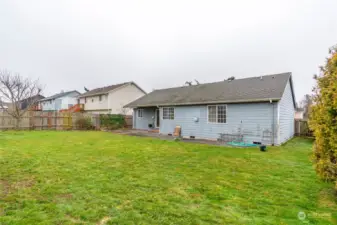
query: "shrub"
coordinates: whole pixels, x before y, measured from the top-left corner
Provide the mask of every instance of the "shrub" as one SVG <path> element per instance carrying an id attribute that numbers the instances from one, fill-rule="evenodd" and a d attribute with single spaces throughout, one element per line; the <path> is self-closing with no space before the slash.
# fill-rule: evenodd
<path id="1" fill-rule="evenodd" d="M 85 118 L 80 118 L 76 120 L 75 124 L 78 129 L 83 130 L 90 130 L 94 129 L 94 126 L 92 125 L 91 118 L 87 118 L 83 117 Z"/>
<path id="2" fill-rule="evenodd" d="M 103 127 L 111 130 L 115 129 L 119 129 L 120 128 L 125 127 L 125 119 L 123 115 L 117 115 L 107 114 L 105 115 L 100 115 L 100 121 L 101 127 Z"/>
<path id="3" fill-rule="evenodd" d="M 319 176 L 325 180 L 332 181 L 337 181 L 337 106 L 337 53 L 335 48 L 331 53 L 330 57 L 328 58 L 325 66 L 321 68 L 321 72 L 320 76 L 314 76 L 318 83 L 314 89 L 315 94 L 313 99 L 314 101 L 311 110 L 311 114 L 309 120 L 309 126 L 314 132 L 315 139 L 314 150 L 314 157 L 315 169 Z"/>

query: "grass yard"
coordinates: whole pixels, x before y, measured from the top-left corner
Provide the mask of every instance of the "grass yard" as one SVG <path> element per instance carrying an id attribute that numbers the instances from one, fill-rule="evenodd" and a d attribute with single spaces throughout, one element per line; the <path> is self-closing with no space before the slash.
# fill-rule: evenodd
<path id="1" fill-rule="evenodd" d="M 298 138 L 281 147 L 269 147 L 268 152 L 262 153 L 256 148 L 230 148 L 125 136 L 102 132 L 74 132 L 35 131 L 31 132 L 0 132 L 0 224 L 151 224 L 335 224 L 337 217 L 337 206 L 332 184 L 324 183 L 317 178 L 310 161 L 312 141 Z M 305 220 L 298 220 L 298 212 L 304 212 L 306 216 Z"/>

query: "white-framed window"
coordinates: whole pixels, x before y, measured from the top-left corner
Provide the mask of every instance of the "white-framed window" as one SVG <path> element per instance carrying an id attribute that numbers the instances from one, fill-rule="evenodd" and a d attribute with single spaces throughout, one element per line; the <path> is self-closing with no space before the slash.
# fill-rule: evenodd
<path id="1" fill-rule="evenodd" d="M 141 109 L 138 109 L 137 112 L 137 117 L 143 117 L 143 111 L 145 110 Z"/>
<path id="2" fill-rule="evenodd" d="M 208 122 L 211 123 L 226 123 L 227 105 L 212 105 L 208 106 Z"/>
<path id="3" fill-rule="evenodd" d="M 172 107 L 166 107 L 164 108 L 163 109 L 163 119 L 166 120 L 174 120 L 174 108 Z"/>

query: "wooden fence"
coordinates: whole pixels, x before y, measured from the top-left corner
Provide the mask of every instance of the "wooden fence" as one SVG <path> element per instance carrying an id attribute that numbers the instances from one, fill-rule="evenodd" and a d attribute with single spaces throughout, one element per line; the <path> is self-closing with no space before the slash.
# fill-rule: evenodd
<path id="1" fill-rule="evenodd" d="M 92 126 L 96 129 L 100 129 L 100 115 L 82 112 L 73 113 L 63 112 L 49 112 L 35 111 L 31 111 L 25 113 L 21 120 L 19 125 L 19 129 L 42 130 L 71 130 L 82 129 L 77 122 L 79 119 L 86 118 L 91 120 Z M 10 115 L 5 112 L 0 112 L 0 130 L 10 130 L 16 128 L 16 120 Z M 133 118 L 132 116 L 125 116 L 126 128 L 132 128 Z"/>
<path id="2" fill-rule="evenodd" d="M 31 111 L 25 113 L 21 120 L 19 124 L 19 129 L 45 130 L 64 130 L 79 129 L 77 121 L 82 118 L 88 118 L 91 120 L 92 124 L 96 129 L 100 129 L 99 115 L 83 113 L 69 113 L 51 112 Z M 8 130 L 16 128 L 16 120 L 11 116 L 5 112 L 0 112 L 0 130 Z"/>
<path id="3" fill-rule="evenodd" d="M 307 136 L 311 137 L 313 136 L 313 132 L 309 129 L 308 121 L 306 120 L 295 120 L 295 125 L 294 123 L 295 129 L 295 135 L 298 136 Z"/>
<path id="4" fill-rule="evenodd" d="M 126 115 L 125 118 L 126 127 L 128 128 L 132 128 L 133 126 L 133 116 L 131 115 Z"/>

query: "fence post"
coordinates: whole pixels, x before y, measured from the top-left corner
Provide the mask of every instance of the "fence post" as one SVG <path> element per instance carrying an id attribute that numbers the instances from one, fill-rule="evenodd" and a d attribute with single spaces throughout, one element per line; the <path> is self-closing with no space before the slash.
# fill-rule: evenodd
<path id="1" fill-rule="evenodd" d="M 96 130 L 100 130 L 100 121 L 99 117 L 100 119 L 100 114 L 95 114 L 97 115 L 94 115 L 95 120 L 95 124 Z"/>

